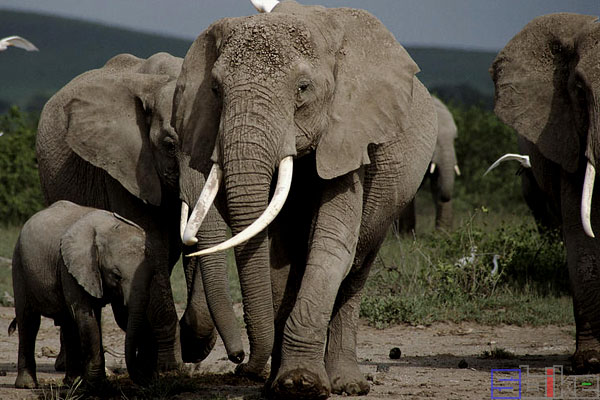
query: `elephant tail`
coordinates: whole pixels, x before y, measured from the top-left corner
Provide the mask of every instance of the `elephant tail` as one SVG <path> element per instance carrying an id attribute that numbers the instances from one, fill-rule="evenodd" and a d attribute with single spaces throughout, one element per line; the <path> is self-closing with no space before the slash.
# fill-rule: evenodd
<path id="1" fill-rule="evenodd" d="M 8 328 L 8 336 L 11 336 L 15 331 L 17 327 L 17 320 L 15 317 L 10 324 Z"/>

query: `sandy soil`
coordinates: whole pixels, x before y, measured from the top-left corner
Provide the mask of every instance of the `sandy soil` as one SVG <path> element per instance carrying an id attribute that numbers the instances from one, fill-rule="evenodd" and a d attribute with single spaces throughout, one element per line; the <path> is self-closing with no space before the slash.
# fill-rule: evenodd
<path id="1" fill-rule="evenodd" d="M 468 323 L 459 324 L 437 323 L 427 327 L 399 326 L 378 330 L 364 324 L 360 327 L 358 352 L 361 368 L 371 382 L 371 392 L 360 399 L 491 399 L 491 370 L 498 368 L 516 368 L 527 364 L 531 374 L 543 374 L 545 367 L 564 365 L 568 371 L 568 357 L 574 350 L 574 327 L 547 327 L 485 326 Z M 234 369 L 234 365 L 227 360 L 223 344 L 219 341 L 215 349 L 207 359 L 198 366 L 189 366 L 207 390 L 202 393 L 182 393 L 174 398 L 181 399 L 206 398 L 207 393 L 216 393 L 222 398 L 243 399 L 260 398 L 260 386 L 235 382 L 236 378 L 226 374 Z M 18 340 L 17 335 L 7 337 L 7 328 L 14 315 L 14 308 L 0 308 L 0 399 L 20 399 L 37 397 L 42 391 L 18 390 L 13 388 L 15 378 Z M 47 387 L 50 382 L 61 382 L 62 374 L 53 371 L 54 358 L 59 348 L 58 329 L 51 321 L 43 318 L 36 347 L 38 371 L 38 379 Z M 122 356 L 124 335 L 116 326 L 110 314 L 110 308 L 105 308 L 104 321 L 104 334 L 108 370 L 123 371 L 125 363 Z M 481 357 L 482 352 L 498 347 L 516 354 L 515 359 L 486 359 Z M 390 359 L 389 354 L 393 347 L 401 348 L 400 359 Z M 217 373 L 207 378 L 207 373 Z M 528 398 L 524 391 L 523 398 Z"/>

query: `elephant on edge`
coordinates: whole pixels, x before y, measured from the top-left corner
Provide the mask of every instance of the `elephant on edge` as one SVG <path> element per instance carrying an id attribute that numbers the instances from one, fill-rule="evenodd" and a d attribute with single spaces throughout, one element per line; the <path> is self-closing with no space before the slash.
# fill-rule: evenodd
<path id="1" fill-rule="evenodd" d="M 600 194 L 594 184 L 595 172 L 600 154 L 600 54 L 600 25 L 596 16 L 565 13 L 558 13 L 538 17 L 529 22 L 500 52 L 494 61 L 490 70 L 495 86 L 495 112 L 502 121 L 515 129 L 520 137 L 520 150 L 529 156 L 532 176 L 528 179 L 538 196 L 542 194 L 551 207 L 558 214 L 567 251 L 567 261 L 573 296 L 576 327 L 576 350 L 572 360 L 574 370 L 580 372 L 600 372 L 600 305 L 597 294 L 600 287 L 600 245 L 593 232 L 600 230 Z"/>
<path id="2" fill-rule="evenodd" d="M 412 200 L 432 159 L 438 122 L 430 94 L 416 77 L 418 66 L 380 21 L 363 10 L 300 5 L 291 0 L 277 4 L 271 13 L 219 20 L 202 33 L 192 45 L 185 58 L 174 97 L 173 126 L 180 135 L 183 151 L 191 156 L 191 166 L 208 175 L 206 185 L 187 225 L 183 241 L 191 245 L 207 207 L 217 195 L 215 203 L 236 237 L 201 254 L 234 246 L 250 343 L 250 361 L 237 368 L 239 372 L 259 376 L 271 355 L 271 373 L 266 387 L 274 397 L 286 398 L 323 398 L 334 393 L 365 394 L 370 389 L 356 362 L 356 337 L 360 295 L 369 270 L 389 226 L 401 208 Z"/>
<path id="3" fill-rule="evenodd" d="M 16 388 L 37 387 L 36 367 L 34 350 L 41 315 L 54 319 L 56 325 L 61 326 L 66 352 L 66 383 L 81 375 L 87 384 L 96 384 L 106 379 L 101 329 L 101 308 L 111 302 L 119 326 L 126 331 L 125 351 L 127 368 L 132 379 L 137 382 L 148 382 L 154 371 L 158 350 L 155 344 L 146 338 L 144 330 L 161 323 L 166 311 L 156 298 L 164 294 L 170 284 L 168 275 L 162 273 L 145 254 L 152 254 L 146 251 L 147 242 L 145 233 L 139 226 L 111 212 L 80 206 L 68 201 L 59 201 L 32 216 L 23 226 L 14 250 L 12 270 L 16 318 L 19 336 L 18 373 L 15 384 Z M 9 331 L 14 330 L 14 320 Z"/>
<path id="4" fill-rule="evenodd" d="M 454 142 L 457 137 L 457 128 L 453 117 L 450 111 L 442 101 L 436 97 L 432 96 L 436 109 L 438 121 L 438 132 L 434 154 L 425 178 L 429 178 L 433 200 L 436 208 L 435 228 L 451 229 L 453 216 L 452 200 L 455 176 L 460 174 L 455 151 Z M 395 223 L 396 232 L 406 234 L 414 231 L 416 227 L 416 218 L 415 199 L 403 209 Z"/>
<path id="5" fill-rule="evenodd" d="M 183 59 L 164 53 L 158 53 L 144 60 L 129 54 L 121 54 L 112 58 L 102 67 L 79 75 L 57 92 L 45 105 L 40 118 L 36 147 L 42 189 L 47 205 L 59 200 L 69 200 L 82 205 L 116 212 L 142 227 L 153 241 L 162 245 L 152 247 L 152 258 L 159 260 L 163 272 L 170 273 L 181 254 L 211 246 L 225 239 L 226 227 L 214 207 L 208 213 L 208 223 L 198 232 L 198 242 L 195 247 L 183 247 L 180 238 L 188 218 L 189 205 L 193 205 L 204 183 L 204 176 L 188 166 L 189 160 L 179 149 L 179 137 L 171 125 L 172 98 Z M 164 306 L 170 310 L 163 326 L 154 331 L 156 339 L 169 344 L 169 350 L 159 353 L 159 368 L 163 370 L 175 368 L 183 361 L 194 362 L 204 359 L 214 346 L 216 334 L 206 301 L 199 266 L 225 271 L 227 261 L 222 253 L 194 259 L 185 258 L 183 262 L 189 301 L 179 325 L 172 296 L 163 300 Z M 244 356 L 241 340 L 234 332 L 224 332 L 230 335 L 228 352 L 232 361 L 241 362 Z M 220 302 L 223 308 L 231 301 L 227 292 Z"/>

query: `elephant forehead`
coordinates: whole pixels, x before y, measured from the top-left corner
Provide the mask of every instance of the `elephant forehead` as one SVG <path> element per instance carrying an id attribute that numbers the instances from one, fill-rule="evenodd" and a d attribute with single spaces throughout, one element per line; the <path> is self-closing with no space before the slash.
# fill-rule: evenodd
<path id="1" fill-rule="evenodd" d="M 578 65 L 579 69 L 584 71 L 589 75 L 588 78 L 600 78 L 600 23 L 591 25 L 590 29 L 580 36 L 577 41 L 577 49 L 580 57 Z"/>
<path id="2" fill-rule="evenodd" d="M 272 76 L 283 70 L 299 57 L 310 62 L 317 57 L 314 44 L 311 40 L 309 31 L 305 24 L 295 18 L 285 18 L 281 16 L 267 15 L 260 15 L 244 20 L 230 30 L 229 34 L 223 46 L 219 62 L 223 66 L 234 68 L 248 74 Z"/>

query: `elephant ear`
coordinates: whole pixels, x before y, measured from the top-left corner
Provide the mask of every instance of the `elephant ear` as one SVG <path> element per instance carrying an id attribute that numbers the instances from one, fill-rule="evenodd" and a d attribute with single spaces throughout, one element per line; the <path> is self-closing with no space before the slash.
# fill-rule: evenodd
<path id="1" fill-rule="evenodd" d="M 74 223 L 61 238 L 60 246 L 62 258 L 68 271 L 87 292 L 94 297 L 98 298 L 102 298 L 103 294 L 103 288 L 99 262 L 98 248 L 96 244 L 96 231 L 94 221 L 94 215 L 105 211 L 95 211 L 84 216 Z"/>
<path id="2" fill-rule="evenodd" d="M 317 168 L 319 176 L 325 179 L 330 179 L 344 174 L 370 162 L 368 154 L 368 144 L 379 144 L 393 139 L 410 127 L 408 115 L 413 93 L 413 78 L 420 69 L 406 51 L 380 21 L 366 11 L 351 9 L 328 9 L 328 13 L 342 33 L 336 55 L 335 86 L 328 130 L 321 138 L 316 151 Z"/>
<path id="3" fill-rule="evenodd" d="M 215 143 L 218 131 L 221 109 L 221 102 L 212 92 L 213 85 L 212 68 L 217 58 L 220 45 L 228 19 L 223 19 L 214 23 L 197 37 L 185 56 L 175 90 L 171 125 L 179 135 L 182 151 L 191 156 L 190 167 L 202 171 L 210 167 L 202 164 L 204 160 L 210 159 Z"/>
<path id="4" fill-rule="evenodd" d="M 518 133 L 537 146 L 542 154 L 568 171 L 573 172 L 577 169 L 580 147 L 580 142 L 574 119 L 568 85 L 573 65 L 577 60 L 575 41 L 578 35 L 597 19 L 597 17 L 577 14 L 559 13 L 537 17 L 526 25 L 504 48 L 495 59 L 490 70 L 495 86 L 495 112 L 501 120 L 515 129 Z"/>
<path id="5" fill-rule="evenodd" d="M 146 111 L 153 102 L 153 94 L 167 82 L 169 76 L 129 73 L 100 74 L 88 80 L 82 81 L 71 99 L 66 105 L 67 124 L 66 141 L 75 153 L 93 165 L 104 170 L 123 185 L 133 195 L 153 205 L 159 205 L 161 201 L 161 184 L 154 163 L 149 135 L 149 123 L 147 119 Z"/>

